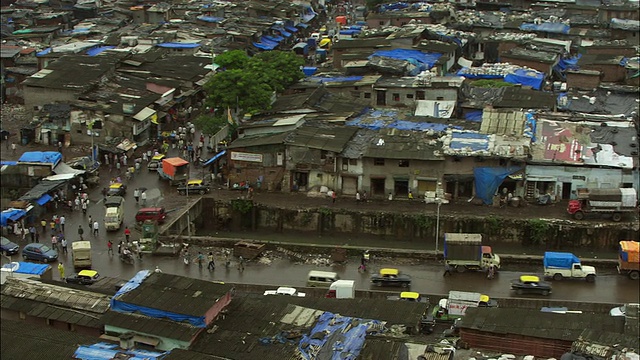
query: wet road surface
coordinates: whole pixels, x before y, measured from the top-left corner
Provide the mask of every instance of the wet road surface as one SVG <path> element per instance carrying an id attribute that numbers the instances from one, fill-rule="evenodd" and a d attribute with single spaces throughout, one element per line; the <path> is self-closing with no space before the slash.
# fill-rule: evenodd
<path id="1" fill-rule="evenodd" d="M 111 239 L 115 249 L 118 242 L 124 239 L 124 226 L 129 226 L 132 231 L 132 239 L 138 239 L 140 234 L 134 225 L 134 217 L 138 207 L 133 198 L 133 190 L 137 187 L 145 187 L 157 195 L 148 199 L 148 205 L 160 204 L 170 210 L 183 206 L 185 201 L 173 196 L 171 200 L 163 202 L 165 195 L 177 191 L 166 183 L 160 181 L 156 173 L 148 172 L 144 165 L 140 173 L 127 183 L 128 188 L 125 197 L 125 223 L 120 231 L 104 232 L 103 220 L 105 210 L 99 190 L 108 184 L 109 170 L 101 170 L 102 185 L 92 190 L 90 197 L 92 201 L 86 216 L 80 211 L 59 211 L 67 217 L 65 234 L 70 242 L 79 240 L 77 233 L 78 224 L 85 229 L 85 239 L 91 240 L 93 255 L 93 268 L 103 276 L 129 279 L 139 270 L 159 267 L 163 272 L 203 279 L 228 282 L 270 284 L 277 286 L 287 285 L 300 288 L 305 285 L 307 272 L 311 270 L 335 271 L 344 279 L 355 279 L 358 289 L 370 289 L 369 277 L 371 272 L 383 267 L 396 267 L 413 278 L 412 290 L 423 293 L 445 294 L 452 290 L 481 292 L 494 297 L 512 297 L 508 283 L 524 272 L 536 269 L 505 269 L 493 280 L 487 280 L 484 274 L 472 272 L 443 277 L 443 266 L 434 263 L 426 264 L 395 264 L 393 259 L 374 259 L 367 273 L 357 273 L 358 260 L 353 258 L 347 265 L 323 267 L 309 264 L 296 264 L 285 258 L 274 258 L 269 265 L 249 261 L 243 273 L 237 270 L 233 261 L 229 269 L 225 269 L 222 256 L 217 249 L 216 271 L 208 271 L 205 264 L 201 270 L 194 262 L 186 267 L 179 257 L 153 257 L 146 255 L 141 261 L 137 260 L 133 265 L 122 263 L 117 256 L 110 256 L 107 252 L 107 239 Z M 639 302 L 640 292 L 638 282 L 610 272 L 600 275 L 594 285 L 578 280 L 567 280 L 553 283 L 553 292 L 549 298 L 555 299 L 609 303 Z M 88 221 L 89 215 L 100 223 L 99 237 L 92 237 Z M 61 254 L 60 259 L 65 265 L 67 275 L 72 272 L 71 254 Z M 379 290 L 400 291 L 400 289 L 375 287 Z M 26 242 L 18 241 L 14 235 L 9 238 L 23 246 Z M 50 234 L 46 234 L 44 244 L 50 244 Z M 193 169 L 191 174 L 200 174 L 202 169 Z M 58 272 L 54 267 L 54 278 L 59 278 Z M 13 261 L 19 261 L 19 256 L 14 256 Z M 204 249 L 203 253 L 208 253 L 209 249 Z M 7 259 L 3 258 L 1 262 L 6 263 Z"/>

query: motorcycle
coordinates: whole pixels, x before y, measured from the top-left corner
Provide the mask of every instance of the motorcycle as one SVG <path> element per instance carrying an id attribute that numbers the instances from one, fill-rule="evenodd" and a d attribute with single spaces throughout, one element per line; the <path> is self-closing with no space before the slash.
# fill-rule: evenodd
<path id="1" fill-rule="evenodd" d="M 134 263 L 134 259 L 132 254 L 130 253 L 121 253 L 119 257 L 121 261 L 129 264 L 133 264 Z"/>

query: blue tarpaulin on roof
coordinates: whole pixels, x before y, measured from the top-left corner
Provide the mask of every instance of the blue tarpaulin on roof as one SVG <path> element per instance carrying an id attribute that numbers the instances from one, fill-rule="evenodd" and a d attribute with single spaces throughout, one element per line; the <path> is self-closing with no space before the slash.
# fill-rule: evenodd
<path id="1" fill-rule="evenodd" d="M 52 200 L 52 198 L 49 194 L 45 194 L 36 200 L 36 203 L 41 206 Z"/>
<path id="2" fill-rule="evenodd" d="M 148 270 L 139 271 L 139 272 L 122 287 L 111 299 L 111 310 L 126 313 L 131 313 L 136 312 L 151 317 L 159 319 L 165 318 L 173 321 L 180 322 L 187 321 L 193 326 L 200 328 L 206 327 L 205 316 L 198 316 L 179 314 L 151 308 L 128 303 L 118 300 L 122 295 L 135 289 L 142 283 L 151 272 Z"/>
<path id="3" fill-rule="evenodd" d="M 182 49 L 191 49 L 196 48 L 201 46 L 200 44 L 196 43 L 182 43 L 169 42 L 165 43 L 161 43 L 156 45 L 159 47 L 165 48 Z"/>
<path id="4" fill-rule="evenodd" d="M 52 52 L 53 49 L 51 48 L 47 48 L 41 51 L 36 53 L 36 56 L 43 56 L 48 54 Z"/>
<path id="5" fill-rule="evenodd" d="M 307 78 L 308 81 L 320 83 L 341 82 L 349 82 L 353 81 L 353 82 L 362 80 L 364 76 L 344 76 L 342 77 L 311 77 Z"/>
<path id="6" fill-rule="evenodd" d="M 324 312 L 318 318 L 313 329 L 307 334 L 303 335 L 298 344 L 298 349 L 306 360 L 316 357 L 309 351 L 316 351 L 316 349 L 322 349 L 322 353 L 326 354 L 325 358 L 335 360 L 355 360 L 359 356 L 364 344 L 367 334 L 373 331 L 373 336 L 376 333 L 375 328 L 379 327 L 382 323 L 378 320 L 367 320 L 338 315 L 328 312 Z M 334 338 L 338 333 L 340 340 L 332 344 L 329 340 Z M 321 333 L 326 336 L 314 336 Z"/>
<path id="7" fill-rule="evenodd" d="M 9 166 L 16 165 L 17 163 L 17 161 L 0 161 L 0 166 L 9 165 Z"/>
<path id="8" fill-rule="evenodd" d="M 290 26 L 285 26 L 284 28 L 288 31 L 292 33 L 294 33 L 298 31 L 298 29 L 294 27 Z"/>
<path id="9" fill-rule="evenodd" d="M 525 113 L 525 121 L 524 136 L 531 138 L 532 142 L 536 143 L 536 136 L 535 136 L 537 129 L 537 122 L 534 113 L 530 112 L 526 112 L 528 113 Z"/>
<path id="10" fill-rule="evenodd" d="M 493 197 L 506 177 L 521 169 L 520 167 L 475 167 L 474 171 L 476 194 L 478 198 L 482 199 L 484 204 L 491 205 L 493 202 Z"/>
<path id="11" fill-rule="evenodd" d="M 397 3 L 386 4 L 382 4 L 378 7 L 380 12 L 393 11 L 408 8 L 410 4 L 403 2 L 395 2 Z"/>
<path id="12" fill-rule="evenodd" d="M 226 150 L 223 150 L 217 154 L 213 157 L 208 160 L 204 163 L 203 162 L 203 166 L 207 166 L 209 165 L 226 154 Z"/>
<path id="13" fill-rule="evenodd" d="M 305 29 L 309 27 L 309 25 L 305 23 L 300 23 L 295 26 Z"/>
<path id="14" fill-rule="evenodd" d="M 303 67 L 303 69 L 302 69 L 305 76 L 312 76 L 316 71 L 317 73 L 318 68 L 316 67 Z"/>
<path id="15" fill-rule="evenodd" d="M 341 35 L 352 35 L 357 34 L 361 32 L 361 30 L 357 29 L 347 29 L 345 30 L 340 30 L 339 33 Z"/>
<path id="16" fill-rule="evenodd" d="M 15 273 L 26 274 L 41 275 L 45 273 L 50 266 L 46 264 L 40 264 L 28 262 L 14 262 L 7 264 L 3 265 L 2 268 L 9 269 Z"/>
<path id="17" fill-rule="evenodd" d="M 510 73 L 505 76 L 504 81 L 510 83 L 523 85 L 532 87 L 533 89 L 540 90 L 544 82 L 545 74 L 531 69 L 517 69 L 514 73 Z"/>
<path id="18" fill-rule="evenodd" d="M 121 349 L 118 344 L 106 343 L 98 343 L 91 345 L 80 345 L 74 353 L 74 359 L 89 360 L 109 360 L 119 358 L 125 358 L 128 360 L 159 360 L 165 357 L 169 352 L 152 351 L 143 349 Z"/>
<path id="19" fill-rule="evenodd" d="M 116 48 L 114 47 L 116 46 L 100 46 L 88 50 L 86 53 L 89 56 L 95 56 L 107 50 Z"/>
<path id="20" fill-rule="evenodd" d="M 198 20 L 210 23 L 218 23 L 224 20 L 225 19 L 220 17 L 206 16 L 198 16 L 197 19 Z"/>
<path id="21" fill-rule="evenodd" d="M 32 152 L 27 152 L 23 153 L 21 157 L 19 158 L 18 162 L 27 163 L 34 163 L 51 164 L 56 165 L 60 162 L 62 158 L 62 154 L 58 152 L 51 152 L 53 151 L 45 152 L 39 152 L 36 151 Z"/>
<path id="22" fill-rule="evenodd" d="M 27 213 L 23 210 L 17 209 L 7 209 L 9 210 L 4 210 L 0 215 L 0 226 L 6 226 L 8 223 L 8 221 L 17 221 Z"/>
<path id="23" fill-rule="evenodd" d="M 431 69 L 442 55 L 439 53 L 425 53 L 418 50 L 402 49 L 397 49 L 393 50 L 387 50 L 375 51 L 368 59 L 370 60 L 375 57 L 383 57 L 407 61 L 417 67 L 414 71 L 416 75 L 422 71 Z"/>
<path id="24" fill-rule="evenodd" d="M 379 130 L 383 128 L 394 128 L 402 130 L 424 131 L 431 130 L 438 132 L 442 132 L 450 128 L 460 129 L 460 126 L 454 126 L 446 124 L 415 121 L 397 120 L 397 113 L 393 111 L 374 110 L 374 111 L 367 112 L 353 119 L 346 122 L 346 125 L 375 130 Z"/>
<path id="25" fill-rule="evenodd" d="M 272 30 L 273 29 L 279 32 L 285 37 L 287 37 L 287 38 L 292 36 L 292 34 L 284 29 L 283 27 L 276 26 L 272 26 Z"/>
<path id="26" fill-rule="evenodd" d="M 269 45 L 274 45 L 274 47 L 278 45 L 278 43 L 277 41 L 273 41 L 269 39 L 265 36 L 262 36 L 260 40 L 261 43 Z"/>
<path id="27" fill-rule="evenodd" d="M 278 43 L 285 39 L 284 38 L 280 36 L 265 36 L 267 35 L 263 36 L 263 39 L 265 39 L 269 41 Z"/>
<path id="28" fill-rule="evenodd" d="M 471 151 L 487 151 L 489 147 L 490 136 L 488 135 L 472 132 L 452 132 L 452 139 L 449 146 L 452 149 L 457 150 L 468 149 Z"/>
<path id="29" fill-rule="evenodd" d="M 269 42 L 268 44 L 264 43 L 259 43 L 253 42 L 253 44 L 256 48 L 264 50 L 273 50 L 277 45 L 277 43 Z"/>
<path id="30" fill-rule="evenodd" d="M 552 33 L 557 33 L 568 34 L 571 26 L 561 23 L 544 22 L 546 23 L 538 24 L 528 23 L 524 23 L 520 25 L 520 30 L 527 31 L 536 31 Z"/>
<path id="31" fill-rule="evenodd" d="M 465 114 L 465 119 L 469 121 L 476 122 L 481 122 L 482 120 L 483 111 L 481 110 L 472 110 L 474 111 L 470 111 Z"/>

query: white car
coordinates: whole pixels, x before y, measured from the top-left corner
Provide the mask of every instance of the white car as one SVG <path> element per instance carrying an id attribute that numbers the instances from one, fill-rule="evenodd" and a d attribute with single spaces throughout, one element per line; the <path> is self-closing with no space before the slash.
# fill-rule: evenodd
<path id="1" fill-rule="evenodd" d="M 610 315 L 613 316 L 626 316 L 628 312 L 633 312 L 637 315 L 640 304 L 634 303 L 629 303 L 622 306 L 613 308 L 610 311 Z"/>
<path id="2" fill-rule="evenodd" d="M 298 292 L 295 288 L 289 287 L 280 287 L 276 290 L 268 290 L 264 292 L 264 295 L 284 295 L 298 297 L 304 297 L 307 295 L 304 293 Z"/>

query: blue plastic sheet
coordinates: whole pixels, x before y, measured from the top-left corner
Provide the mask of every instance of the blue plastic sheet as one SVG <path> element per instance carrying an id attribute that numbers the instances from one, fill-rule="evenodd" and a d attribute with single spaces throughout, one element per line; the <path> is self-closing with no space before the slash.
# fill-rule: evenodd
<path id="1" fill-rule="evenodd" d="M 375 320 L 368 320 L 352 318 L 339 315 L 328 312 L 324 312 L 318 319 L 315 326 L 311 330 L 309 335 L 304 335 L 298 344 L 298 349 L 305 359 L 311 359 L 315 358 L 314 354 L 308 352 L 318 347 L 322 348 L 322 353 L 329 355 L 326 359 L 337 360 L 353 360 L 357 359 L 364 345 L 368 330 L 370 326 L 378 326 L 382 322 Z M 340 338 L 336 339 L 331 335 L 340 333 Z M 317 337 L 313 335 L 321 332 L 325 336 Z M 327 343 L 332 338 L 336 340 L 332 343 Z"/>
<path id="2" fill-rule="evenodd" d="M 535 137 L 537 126 L 537 122 L 534 113 L 530 112 L 526 112 L 528 113 L 525 113 L 525 121 L 524 136 L 531 138 L 531 141 L 535 143 L 536 141 L 536 135 Z"/>
<path id="3" fill-rule="evenodd" d="M 378 7 L 380 12 L 393 11 L 408 8 L 409 6 L 410 5 L 404 2 L 395 2 L 397 3 L 386 4 L 382 4 Z"/>
<path id="4" fill-rule="evenodd" d="M 10 221 L 16 221 L 25 215 L 27 214 L 24 210 L 14 209 L 10 209 L 8 210 L 4 210 L 0 215 L 0 226 L 7 226 L 9 220 Z"/>
<path id="5" fill-rule="evenodd" d="M 363 76 L 345 76 L 343 77 L 311 77 L 307 78 L 308 81 L 320 83 L 342 82 L 359 81 L 363 79 Z"/>
<path id="6" fill-rule="evenodd" d="M 530 86 L 534 89 L 539 90 L 541 89 L 544 82 L 545 76 L 544 74 L 535 70 L 529 69 L 517 69 L 514 73 L 510 73 L 505 76 L 504 81 L 509 83 L 525 85 L 526 86 Z"/>
<path id="7" fill-rule="evenodd" d="M 311 76 L 317 72 L 318 68 L 316 67 L 303 67 L 303 74 L 306 76 Z"/>
<path id="8" fill-rule="evenodd" d="M 580 259 L 571 253 L 559 252 L 545 252 L 543 260 L 543 265 L 545 268 L 550 267 L 556 267 L 561 268 L 570 269 L 574 263 L 580 263 Z"/>
<path id="9" fill-rule="evenodd" d="M 266 36 L 266 35 L 262 37 L 262 38 L 272 42 L 278 43 L 285 39 L 284 38 L 280 36 Z"/>
<path id="10" fill-rule="evenodd" d="M 265 36 L 262 36 L 260 40 L 260 41 L 262 44 L 273 45 L 274 47 L 278 45 L 278 43 L 277 41 L 273 41 L 269 39 Z"/>
<path id="11" fill-rule="evenodd" d="M 271 28 L 279 32 L 285 37 L 287 37 L 287 38 L 292 36 L 292 34 L 284 29 L 283 27 L 274 26 Z"/>
<path id="12" fill-rule="evenodd" d="M 538 24 L 528 23 L 524 23 L 520 25 L 520 30 L 527 31 L 538 31 L 542 32 L 555 33 L 568 34 L 571 27 L 563 23 L 559 23 L 544 22 L 546 23 Z"/>
<path id="13" fill-rule="evenodd" d="M 12 166 L 17 164 L 17 161 L 0 161 L 0 166 L 9 165 L 7 166 Z"/>
<path id="14" fill-rule="evenodd" d="M 226 150 L 223 150 L 217 154 L 213 157 L 208 160 L 204 163 L 203 162 L 203 166 L 207 166 L 209 165 L 226 154 Z"/>
<path id="15" fill-rule="evenodd" d="M 198 16 L 197 19 L 198 20 L 210 23 L 218 23 L 224 20 L 225 19 L 220 17 L 206 16 Z"/>
<path id="16" fill-rule="evenodd" d="M 309 25 L 305 23 L 304 23 L 300 23 L 295 26 L 302 28 L 303 29 L 305 29 L 309 27 Z"/>
<path id="17" fill-rule="evenodd" d="M 85 53 L 89 56 L 95 56 L 107 50 L 116 48 L 114 47 L 116 46 L 101 46 L 90 49 Z"/>
<path id="18" fill-rule="evenodd" d="M 474 170 L 476 196 L 482 200 L 484 204 L 491 205 L 493 202 L 493 197 L 496 192 L 506 177 L 521 169 L 520 167 L 476 167 Z"/>
<path id="19" fill-rule="evenodd" d="M 344 30 L 340 30 L 339 34 L 342 35 L 352 35 L 357 34 L 361 32 L 361 30 L 357 29 L 346 29 Z"/>
<path id="20" fill-rule="evenodd" d="M 36 152 L 27 152 L 23 153 L 21 157 L 19 158 L 18 162 L 27 163 L 35 163 L 50 164 L 57 165 L 62 159 L 62 154 L 58 152 L 40 152 L 34 151 Z"/>
<path id="21" fill-rule="evenodd" d="M 117 359 L 140 360 L 159 360 L 165 357 L 170 352 L 163 352 L 140 349 L 120 349 L 118 344 L 106 343 L 99 343 L 91 345 L 80 345 L 74 353 L 74 359 L 91 360 L 106 360 Z"/>
<path id="22" fill-rule="evenodd" d="M 456 150 L 460 150 L 468 148 L 472 151 L 487 151 L 489 148 L 489 140 L 490 136 L 483 134 L 467 132 L 452 132 L 452 139 L 449 146 L 452 149 Z"/>
<path id="23" fill-rule="evenodd" d="M 3 265 L 2 268 L 9 269 L 16 273 L 25 274 L 41 275 L 45 273 L 50 266 L 46 264 L 40 264 L 28 262 L 17 262 L 18 266 L 13 266 L 17 263 L 11 263 Z"/>
<path id="24" fill-rule="evenodd" d="M 202 46 L 198 43 L 184 43 L 166 42 L 168 43 L 163 43 L 157 44 L 157 46 L 162 48 L 183 49 L 191 49 L 196 48 Z"/>
<path id="25" fill-rule="evenodd" d="M 292 33 L 298 32 L 298 29 L 294 27 L 290 26 L 285 26 L 284 28 L 288 31 Z"/>
<path id="26" fill-rule="evenodd" d="M 476 122 L 482 122 L 482 120 L 483 110 L 472 110 L 474 111 L 470 111 L 465 114 L 465 119 L 469 121 Z"/>
<path id="27" fill-rule="evenodd" d="M 40 198 L 36 200 L 36 203 L 41 206 L 52 200 L 52 197 L 48 194 L 44 194 L 44 195 L 40 197 Z"/>
<path id="28" fill-rule="evenodd" d="M 431 69 L 442 55 L 439 53 L 425 53 L 419 50 L 401 49 L 396 49 L 394 50 L 387 50 L 375 51 L 369 58 L 370 60 L 376 57 L 383 57 L 407 61 L 416 66 L 416 74 L 426 70 Z"/>
<path id="29" fill-rule="evenodd" d="M 379 130 L 385 128 L 395 128 L 401 130 L 423 131 L 432 130 L 438 132 L 442 132 L 448 129 L 461 129 L 461 127 L 448 124 L 426 122 L 424 121 L 417 121 L 397 120 L 397 112 L 392 110 L 369 110 L 346 122 L 346 126 L 353 126 L 375 130 Z"/>
<path id="30" fill-rule="evenodd" d="M 275 43 L 275 44 L 271 42 L 268 44 L 263 43 L 259 43 L 253 42 L 253 45 L 257 48 L 263 50 L 273 50 L 277 45 L 277 43 Z"/>
<path id="31" fill-rule="evenodd" d="M 501 79 L 505 77 L 503 75 L 495 74 L 472 74 L 464 73 L 469 69 L 467 68 L 461 68 L 456 74 L 456 75 L 466 77 L 464 78 L 473 79 Z"/>

